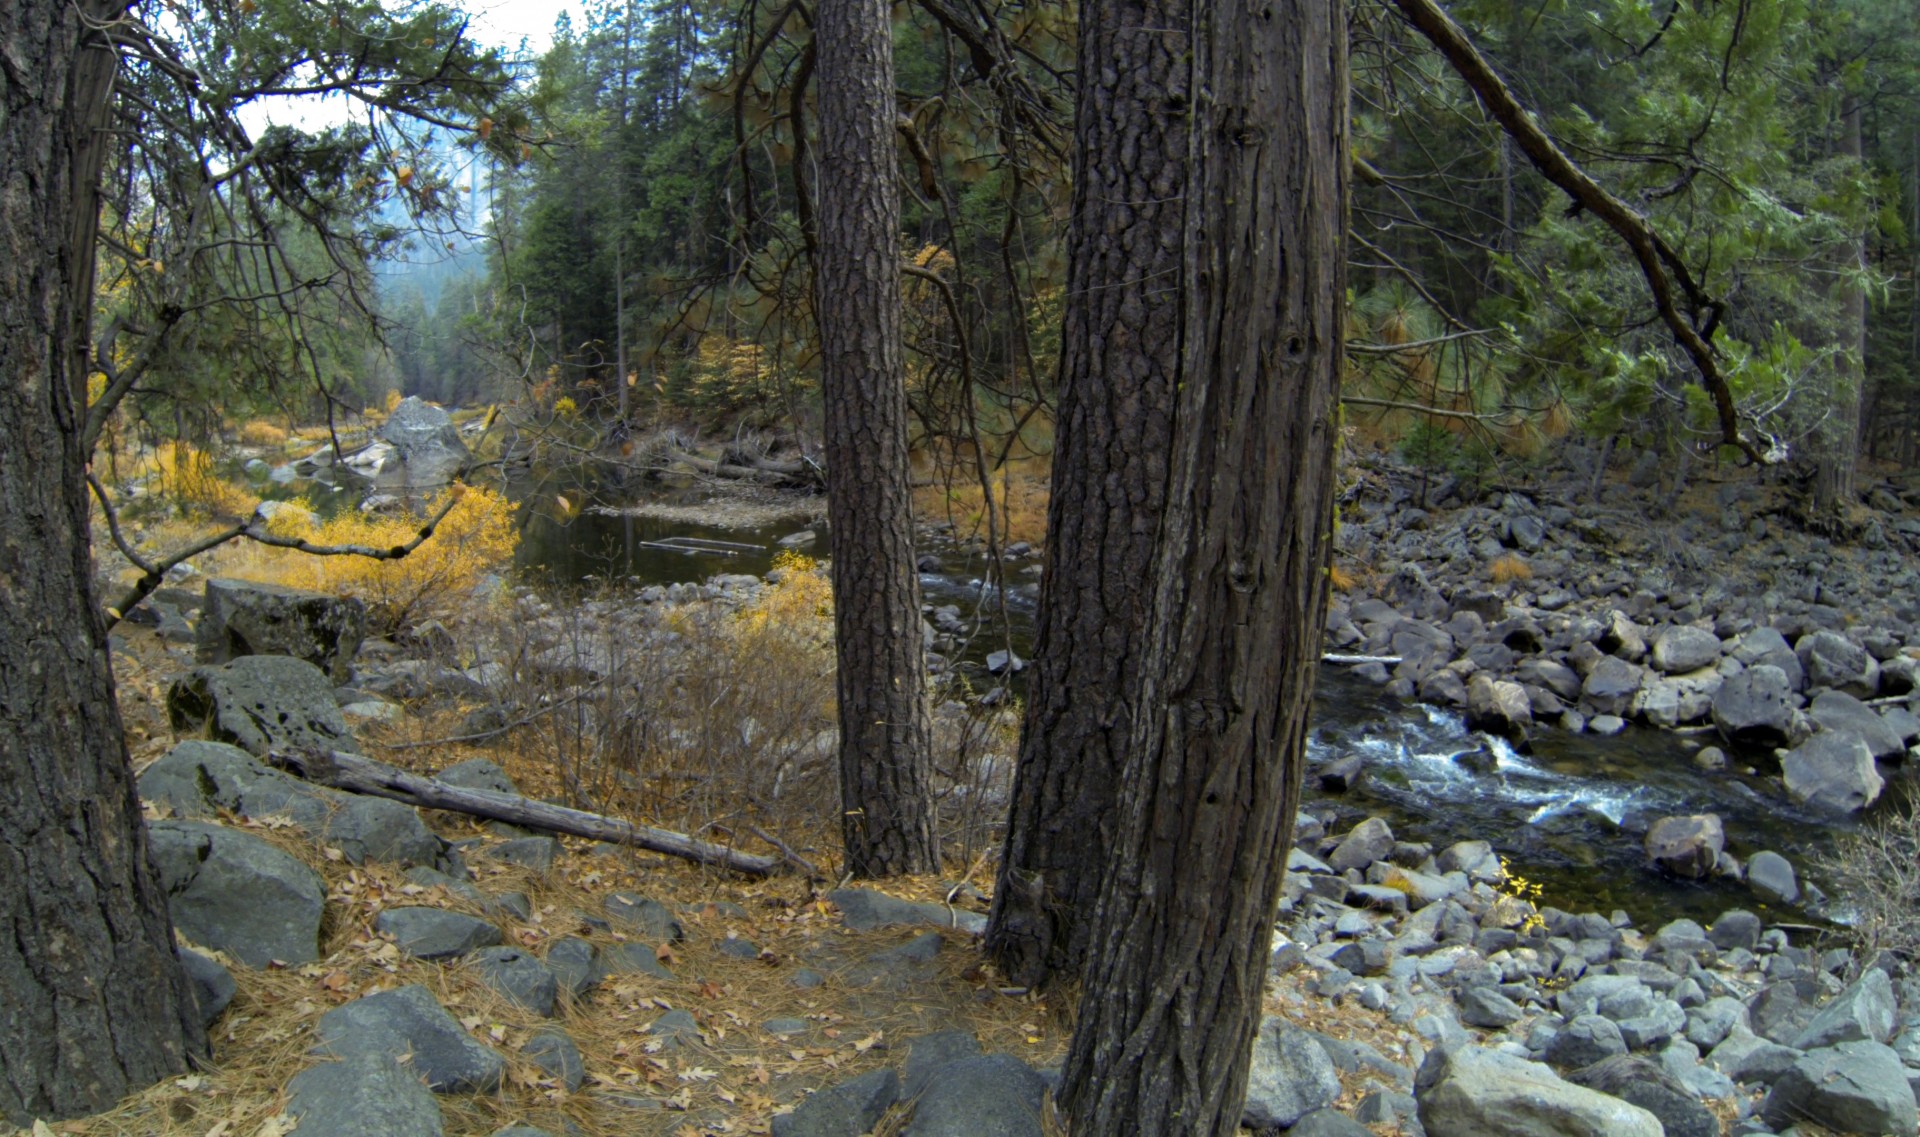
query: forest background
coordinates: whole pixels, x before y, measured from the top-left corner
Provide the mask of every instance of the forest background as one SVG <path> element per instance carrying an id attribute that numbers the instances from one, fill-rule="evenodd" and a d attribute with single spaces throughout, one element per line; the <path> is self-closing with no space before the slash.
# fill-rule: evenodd
<path id="1" fill-rule="evenodd" d="M 807 4 L 640 1 L 592 7 L 579 26 L 563 15 L 545 52 L 507 67 L 519 80 L 484 118 L 417 121 L 406 131 L 267 132 L 345 171 L 328 208 L 364 214 L 355 243 L 322 240 L 272 216 L 288 277 L 306 277 L 289 322 L 221 315 L 234 270 L 208 270 L 176 226 L 104 256 L 101 326 L 142 323 L 142 306 L 177 304 L 198 327 L 165 338 L 157 374 L 130 403 L 151 438 L 203 439 L 256 417 L 302 422 L 381 403 L 389 389 L 456 405 L 519 400 L 590 448 L 625 445 L 634 427 L 665 424 L 778 434 L 817 455 L 821 418 L 808 254 L 820 194 L 811 130 L 813 76 Z M 1693 275 L 1692 317 L 1706 325 L 1740 421 L 1807 494 L 1807 516 L 1840 526 L 1861 456 L 1908 466 L 1920 457 L 1920 294 L 1914 287 L 1920 202 L 1920 42 L 1902 4 L 1865 1 L 1701 4 L 1472 0 L 1450 8 L 1565 154 L 1648 221 Z M 1420 464 L 1469 471 L 1577 431 L 1617 457 L 1655 454 L 1682 479 L 1693 462 L 1737 458 L 1685 352 L 1658 317 L 1637 263 L 1606 223 L 1549 184 L 1436 50 L 1389 4 L 1362 0 L 1351 8 L 1353 175 L 1347 437 L 1384 443 Z M 942 464 L 980 452 L 1009 497 L 1044 487 L 1065 273 L 1075 14 L 1070 4 L 957 5 L 928 0 L 895 8 L 909 394 L 919 454 Z M 136 227 L 144 209 L 135 192 L 118 223 Z"/>

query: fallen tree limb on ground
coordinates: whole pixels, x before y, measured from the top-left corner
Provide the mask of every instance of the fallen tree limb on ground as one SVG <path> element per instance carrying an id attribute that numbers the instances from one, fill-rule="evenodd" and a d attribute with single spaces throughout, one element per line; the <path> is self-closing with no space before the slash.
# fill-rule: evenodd
<path id="1" fill-rule="evenodd" d="M 269 763 L 308 781 L 349 792 L 387 798 L 418 807 L 433 808 L 640 848 L 756 876 L 769 876 L 786 864 L 817 877 L 817 868 L 788 850 L 778 857 L 754 855 L 704 841 L 679 833 L 494 791 L 455 786 L 350 753 L 273 750 L 267 756 Z"/>

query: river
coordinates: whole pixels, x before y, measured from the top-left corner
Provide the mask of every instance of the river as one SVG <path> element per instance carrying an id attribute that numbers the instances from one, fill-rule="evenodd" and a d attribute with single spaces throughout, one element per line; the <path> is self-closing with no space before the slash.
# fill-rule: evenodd
<path id="1" fill-rule="evenodd" d="M 1352 752 L 1366 758 L 1365 776 L 1344 794 L 1321 793 L 1310 776 L 1304 807 L 1339 833 L 1370 814 L 1385 816 L 1401 839 L 1432 843 L 1437 850 L 1457 840 L 1487 839 L 1509 860 L 1515 872 L 1544 886 L 1543 903 L 1579 911 L 1624 909 L 1642 923 L 1685 915 L 1707 920 L 1727 908 L 1756 902 L 1742 885 L 1728 881 L 1694 883 L 1672 880 L 1643 866 L 1640 839 L 1653 819 L 1670 814 L 1712 811 L 1724 820 L 1730 852 L 1742 859 L 1769 848 L 1800 864 L 1830 841 L 1835 821 L 1795 809 L 1763 775 L 1734 772 L 1709 773 L 1696 768 L 1684 737 L 1635 726 L 1612 738 L 1542 729 L 1527 754 L 1516 753 L 1504 740 L 1468 731 L 1457 712 L 1396 700 L 1338 666 L 1321 670 L 1308 746 L 1310 770 Z M 780 538 L 804 527 L 795 522 L 742 530 L 639 517 L 587 513 L 564 521 L 542 512 L 527 526 L 521 552 L 522 570 L 552 585 L 591 577 L 645 584 L 696 581 L 719 572 L 764 573 L 770 565 Z M 992 600 L 978 559 L 946 551 L 939 571 L 921 574 L 922 592 L 929 606 L 956 605 L 970 622 L 983 599 Z M 1016 656 L 1028 653 L 1038 588 L 1034 574 L 1010 565 L 1006 610 Z M 984 671 L 986 653 L 1008 646 L 999 632 L 999 605 L 988 602 L 983 627 L 956 665 L 972 671 L 978 691 L 999 683 Z M 759 545 L 758 551 L 690 554 L 661 549 L 655 543 L 685 536 Z M 824 529 L 807 551 L 825 553 Z"/>
<path id="2" fill-rule="evenodd" d="M 1542 903 L 1578 911 L 1624 909 L 1642 925 L 1684 915 L 1706 920 L 1727 908 L 1756 903 L 1742 884 L 1723 880 L 1695 883 L 1674 880 L 1644 867 L 1640 840 L 1650 822 L 1662 815 L 1711 811 L 1723 818 L 1730 852 L 1743 859 L 1769 848 L 1803 866 L 1831 841 L 1837 822 L 1795 809 L 1763 773 L 1745 774 L 1738 754 L 1732 771 L 1710 773 L 1697 769 L 1685 738 L 1635 726 L 1612 738 L 1542 729 L 1525 755 L 1499 739 L 1468 731 L 1457 712 L 1396 700 L 1337 666 L 1322 667 L 1308 743 L 1309 770 L 1354 752 L 1365 757 L 1365 773 L 1353 787 L 1338 795 L 1319 790 L 1310 772 L 1303 807 L 1337 834 L 1368 815 L 1385 816 L 1400 839 L 1430 843 L 1438 850 L 1457 840 L 1487 839 L 1510 861 L 1513 871 L 1543 886 Z M 765 574 L 780 548 L 779 539 L 810 527 L 798 519 L 740 528 L 578 507 L 606 487 L 542 483 L 512 486 L 525 523 L 516 566 L 523 581 L 562 594 L 586 585 L 616 588 L 699 581 L 720 573 Z M 1032 561 L 1009 565 L 1003 630 L 998 599 L 983 579 L 982 562 L 950 549 L 936 552 L 939 568 L 920 576 L 928 606 L 952 605 L 980 629 L 956 660 L 982 692 L 1003 681 L 985 673 L 986 654 L 1009 646 L 1020 657 L 1029 652 L 1038 586 Z M 825 555 L 825 530 L 820 526 L 802 552 Z M 672 548 L 690 538 L 703 549 Z"/>

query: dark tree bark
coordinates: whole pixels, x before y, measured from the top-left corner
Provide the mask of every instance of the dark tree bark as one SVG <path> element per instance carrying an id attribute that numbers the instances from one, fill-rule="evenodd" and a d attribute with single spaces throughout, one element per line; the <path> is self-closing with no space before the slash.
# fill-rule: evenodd
<path id="1" fill-rule="evenodd" d="M 836 641 L 844 840 L 849 872 L 866 877 L 933 871 L 940 865 L 933 824 L 930 741 L 920 595 L 912 537 L 902 333 L 894 81 L 889 5 L 883 0 L 821 0 L 814 27 L 820 145 L 815 308 L 820 331 Z"/>
<path id="2" fill-rule="evenodd" d="M 1813 460 L 1810 511 L 1815 524 L 1837 534 L 1847 532 L 1846 506 L 1855 501 L 1866 349 L 1867 309 L 1864 290 L 1857 276 L 1865 270 L 1865 239 L 1861 238 L 1842 243 L 1835 269 L 1851 278 L 1841 282 L 1836 315 L 1834 379 L 1822 422 L 1812 436 Z M 1848 97 L 1840 119 L 1835 154 L 1857 163 L 1863 155 L 1860 99 Z"/>
<path id="3" fill-rule="evenodd" d="M 1114 65 L 1082 68 L 1077 97 L 1073 212 L 1069 233 L 1069 304 L 1064 315 L 1046 555 L 1035 650 L 1006 840 L 986 940 L 988 952 L 1013 983 L 1038 986 L 1054 975 L 1076 978 L 1086 953 L 1094 904 L 1111 837 L 1121 757 L 1129 724 L 1123 697 L 1135 670 L 1137 632 L 1144 611 L 1152 545 L 1165 499 L 1174 391 L 1180 367 L 1182 304 L 1176 284 L 1185 253 L 1183 199 L 1189 187 L 1189 122 L 1177 109 L 1193 99 L 1191 76 L 1178 64 L 1188 50 L 1184 36 L 1138 34 L 1187 9 L 1178 4 L 1127 4 L 1081 26 L 1080 56 Z"/>
<path id="4" fill-rule="evenodd" d="M 165 898 L 152 868 L 114 695 L 105 627 L 92 596 L 82 431 L 98 181 L 107 138 L 101 126 L 117 63 L 111 50 L 87 25 L 108 22 L 125 8 L 89 0 L 13 0 L 0 17 L 0 264 L 0 664 L 0 940 L 0 1117 L 17 1124 L 104 1110 L 125 1094 L 180 1070 L 206 1047 L 191 992 L 175 957 Z"/>
<path id="5" fill-rule="evenodd" d="M 1123 123 L 1167 116 L 1185 121 L 1189 159 L 1179 197 L 1180 268 L 1172 277 L 1085 282 L 1125 291 L 1174 290 L 1182 307 L 1164 502 L 1157 519 L 1127 702 L 1133 711 L 1120 759 L 1118 808 L 1060 1097 L 1076 1136 L 1232 1134 L 1238 1127 L 1278 898 L 1298 799 L 1304 736 L 1324 619 L 1333 483 L 1334 416 L 1344 347 L 1347 96 L 1345 6 L 1308 0 L 1217 0 L 1209 5 L 1129 0 L 1083 7 L 1081 75 L 1143 72 L 1132 96 L 1109 109 Z"/>

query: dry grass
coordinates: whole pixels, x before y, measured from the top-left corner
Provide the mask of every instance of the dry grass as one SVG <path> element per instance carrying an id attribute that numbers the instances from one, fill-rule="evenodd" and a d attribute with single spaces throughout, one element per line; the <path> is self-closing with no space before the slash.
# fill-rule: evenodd
<path id="1" fill-rule="evenodd" d="M 912 507 L 919 522 L 949 522 L 959 538 L 986 537 L 988 518 L 983 491 L 972 463 L 922 459 L 916 478 Z M 1002 545 L 1025 541 L 1037 547 L 1045 540 L 1050 484 L 1050 466 L 1044 459 L 1034 459 L 1017 466 L 1005 465 L 991 475 L 999 538 Z"/>
<path id="2" fill-rule="evenodd" d="M 1494 559 L 1487 567 L 1488 578 L 1496 585 L 1532 579 L 1533 573 L 1530 565 L 1520 557 L 1509 554 Z"/>
<path id="3" fill-rule="evenodd" d="M 315 1023 L 328 1009 L 367 994 L 412 983 L 426 985 L 475 1038 L 509 1057 L 509 1070 L 498 1092 L 440 1097 L 448 1137 L 484 1137 L 515 1121 L 595 1137 L 768 1133 L 772 1116 L 806 1095 L 876 1067 L 900 1065 L 912 1037 L 937 1029 L 970 1030 L 988 1052 L 1009 1052 L 1043 1068 L 1060 1060 L 1071 1032 L 1075 992 L 1009 997 L 968 936 L 952 932 L 928 974 L 903 988 L 862 985 L 864 961 L 926 933 L 926 928 L 850 933 L 821 894 L 795 875 L 751 881 L 658 855 L 564 838 L 567 853 L 549 875 L 467 854 L 481 892 L 524 891 L 533 911 L 527 921 L 481 911 L 456 896 L 412 885 L 392 866 L 345 864 L 289 826 L 230 821 L 312 865 L 326 880 L 329 900 L 319 962 L 280 970 L 233 969 L 240 993 L 216 1027 L 210 1066 L 135 1095 L 110 1113 L 54 1127 L 76 1137 L 258 1137 L 276 1132 L 287 1082 L 309 1063 Z M 635 890 L 678 909 L 689 936 L 661 954 L 676 978 L 620 976 L 543 1020 L 505 1002 L 460 967 L 410 960 L 371 929 L 378 912 L 397 905 L 430 904 L 495 919 L 508 942 L 540 955 L 558 938 L 577 934 L 605 946 L 623 938 L 585 923 L 619 889 Z M 379 757 L 427 773 L 477 755 L 497 760 L 530 796 L 567 796 L 570 790 L 547 735 L 533 724 L 508 733 L 498 745 L 444 743 L 396 748 L 457 733 L 464 706 L 423 704 L 398 723 L 362 729 L 363 742 Z M 143 629 L 128 629 L 128 648 L 117 659 L 124 712 L 149 758 L 171 744 L 156 707 L 165 680 L 188 660 Z M 1404 1063 L 1403 1031 L 1352 1005 L 1337 1008 L 1305 991 L 1298 972 L 1271 989 L 1266 1007 L 1334 1037 L 1355 1038 Z M 563 1028 L 581 1048 L 590 1080 L 574 1094 L 516 1056 L 534 1032 L 550 1024 Z M 992 865 L 949 861 L 946 874 L 889 881 L 884 891 L 918 901 L 943 902 L 957 877 L 988 891 Z M 738 823 L 753 812 L 750 802 L 716 792 L 704 836 L 766 851 Z M 703 1032 L 699 1043 L 677 1051 L 650 1049 L 647 1029 L 667 1008 L 691 1011 Z M 670 824 L 684 816 L 685 802 L 659 786 L 623 798 L 618 811 L 639 821 Z M 789 817 L 780 835 L 794 846 L 830 851 L 838 842 L 829 811 Z M 460 815 L 428 812 L 427 822 L 449 840 L 496 840 L 483 824 Z M 786 609 L 809 602 L 802 586 L 736 620 L 743 628 L 798 616 Z M 763 1024 L 782 1016 L 804 1019 L 809 1029 L 797 1036 L 769 1035 Z M 741 959 L 720 950 L 729 934 L 762 948 L 757 958 Z M 827 976 L 818 988 L 797 989 L 791 979 L 804 966 Z M 1349 1077 L 1341 1105 L 1351 1107 L 1364 1089 Z M 904 1108 L 883 1121 L 878 1134 L 904 1123 Z"/>
<path id="4" fill-rule="evenodd" d="M 1831 851 L 1817 860 L 1817 871 L 1855 915 L 1846 932 L 1863 960 L 1884 949 L 1911 957 L 1920 952 L 1920 810 L 1905 802 L 1893 811 L 1837 838 Z"/>
<path id="5" fill-rule="evenodd" d="M 246 445 L 262 447 L 273 447 L 282 446 L 288 442 L 290 436 L 288 430 L 280 426 L 262 419 L 254 419 L 243 424 L 238 431 L 239 440 Z"/>

